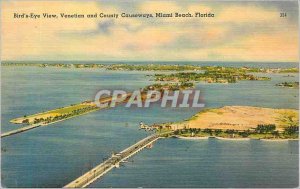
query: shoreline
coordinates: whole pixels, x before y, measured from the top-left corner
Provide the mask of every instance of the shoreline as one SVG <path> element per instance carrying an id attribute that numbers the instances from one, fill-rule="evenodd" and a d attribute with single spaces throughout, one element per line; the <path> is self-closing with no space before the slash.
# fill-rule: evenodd
<path id="1" fill-rule="evenodd" d="M 35 114 L 29 115 L 25 117 L 21 117 L 15 118 L 10 120 L 9 122 L 15 124 L 22 124 L 22 122 L 24 119 L 33 118 L 44 115 L 47 116 L 52 113 L 53 115 L 55 111 L 56 112 L 60 110 L 67 109 L 77 105 L 84 105 L 83 103 L 79 103 L 79 104 L 70 105 L 68 106 L 54 109 L 45 111 L 46 112 L 40 112 Z M 86 111 L 89 112 L 94 110 L 98 110 L 100 108 L 97 108 L 93 109 L 89 111 Z M 83 112 L 83 113 L 78 114 L 78 115 L 82 115 L 83 114 L 87 112 Z M 78 116 L 76 115 L 72 116 L 69 117 L 71 117 Z M 92 107 L 91 105 L 87 105 L 87 106 L 91 106 Z M 68 118 L 63 118 L 66 119 Z M 58 114 L 57 112 L 56 114 Z M 56 122 L 55 120 L 54 122 Z M 52 123 L 51 121 L 50 123 Z"/>
<path id="2" fill-rule="evenodd" d="M 299 141 L 299 139 L 295 139 L 291 138 L 292 139 L 262 139 L 264 138 L 260 139 L 248 138 L 227 138 L 214 136 L 200 137 L 187 137 L 175 135 L 174 137 L 173 135 L 173 138 L 187 140 L 204 140 L 212 138 L 214 139 L 230 141 L 244 141 L 257 140 L 269 142 L 280 142 L 295 141 Z"/>
<path id="3" fill-rule="evenodd" d="M 173 135 L 174 138 L 188 140 L 203 140 L 211 138 L 209 137 L 187 137 L 175 135 L 174 137 Z"/>
<path id="4" fill-rule="evenodd" d="M 215 136 L 214 138 L 219 139 L 217 140 L 222 140 L 237 141 L 248 141 L 252 139 L 250 138 L 231 138 L 219 137 Z"/>
<path id="5" fill-rule="evenodd" d="M 59 120 L 48 123 L 43 123 L 33 124 L 21 127 L 21 128 L 9 131 L 2 133 L 1 134 L 1 138 L 7 137 L 10 136 L 27 131 L 35 128 L 47 126 L 52 124 L 67 120 L 72 118 L 86 114 L 100 110 L 101 109 L 93 109 L 93 110 L 85 112 L 84 113 L 72 116 Z"/>
<path id="6" fill-rule="evenodd" d="M 257 139 L 259 140 L 269 142 L 280 142 L 295 141 L 299 141 L 299 139 Z"/>
<path id="7" fill-rule="evenodd" d="M 262 127 L 276 127 L 272 129 L 281 133 L 290 125 L 284 118 L 288 116 L 292 117 L 294 123 L 293 124 L 298 126 L 298 117 L 299 109 L 282 109 L 269 108 L 253 106 L 224 106 L 219 108 L 215 108 L 205 109 L 200 111 L 184 121 L 171 123 L 166 123 L 174 130 L 183 130 L 183 134 L 187 131 L 184 131 L 186 124 L 191 129 L 190 133 L 194 131 L 196 136 L 200 131 L 209 130 L 221 132 L 222 131 L 230 130 L 234 130 L 236 132 L 231 131 L 227 134 L 238 134 L 238 132 L 243 132 L 248 131 L 248 134 L 257 134 L 256 138 L 273 138 L 273 136 L 260 136 L 260 133 L 264 135 L 266 132 L 261 132 L 256 133 L 255 130 L 259 125 Z M 294 136 L 280 136 L 280 138 L 294 138 Z M 244 136 L 235 136 L 240 138 L 247 137 L 253 138 L 252 136 L 242 135 Z M 271 135 L 271 132 L 267 132 Z M 223 137 L 223 135 L 217 135 Z M 279 136 L 274 136 L 277 138 Z"/>

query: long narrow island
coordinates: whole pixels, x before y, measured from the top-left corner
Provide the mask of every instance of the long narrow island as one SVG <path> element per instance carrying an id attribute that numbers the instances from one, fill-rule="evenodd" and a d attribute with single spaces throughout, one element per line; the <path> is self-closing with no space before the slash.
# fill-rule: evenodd
<path id="1" fill-rule="evenodd" d="M 36 128 L 43 126 L 45 126 L 72 118 L 78 116 L 93 112 L 104 108 L 101 108 L 97 107 L 95 103 L 91 101 L 86 101 L 78 104 L 74 104 L 69 106 L 64 107 L 55 109 L 48 111 L 35 114 L 31 115 L 25 115 L 22 117 L 17 118 L 10 120 L 11 123 L 18 124 L 22 124 L 22 127 L 18 129 L 6 132 L 1 134 L 1 138 L 9 136 L 27 131 Z M 111 97 L 106 97 L 99 100 L 103 103 L 111 101 Z"/>

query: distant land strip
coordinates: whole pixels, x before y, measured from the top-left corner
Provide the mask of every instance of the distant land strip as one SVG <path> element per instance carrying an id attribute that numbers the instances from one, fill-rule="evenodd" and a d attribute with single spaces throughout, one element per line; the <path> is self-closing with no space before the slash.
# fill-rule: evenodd
<path id="1" fill-rule="evenodd" d="M 223 69 L 233 70 L 237 71 L 238 70 L 248 72 L 271 73 L 299 73 L 299 67 L 285 68 L 263 68 L 249 67 L 245 66 L 241 67 L 208 66 L 192 65 L 182 65 L 176 64 L 172 65 L 166 64 L 146 64 L 142 65 L 132 64 L 106 64 L 84 63 L 48 63 L 50 64 L 44 63 L 23 63 L 17 62 L 19 63 L 9 62 L 4 62 L 0 65 L 5 66 L 30 66 L 41 67 L 48 68 L 46 67 L 65 68 L 100 68 L 108 70 L 129 71 L 201 71 L 201 70 L 205 71 Z"/>

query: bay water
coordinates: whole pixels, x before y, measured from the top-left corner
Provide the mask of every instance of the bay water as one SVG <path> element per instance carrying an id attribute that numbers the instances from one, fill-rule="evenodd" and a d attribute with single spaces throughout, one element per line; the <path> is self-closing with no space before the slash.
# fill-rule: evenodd
<path id="1" fill-rule="evenodd" d="M 151 133 L 138 129 L 140 120 L 149 124 L 185 120 L 201 109 L 183 108 L 162 108 L 155 105 L 148 108 L 126 108 L 122 105 L 112 109 L 102 110 L 1 139 L 1 184 L 5 187 L 62 187 L 101 162 L 113 152 L 118 152 L 139 140 L 147 136 Z M 298 141 L 278 142 L 267 142 L 254 140 L 246 141 L 226 141 L 214 139 L 194 141 L 174 139 L 162 139 L 155 143 L 153 148 L 149 150 L 144 150 L 133 157 L 123 166 L 110 172 L 89 187 L 294 187 L 298 186 L 299 153 L 298 148 Z M 69 105 L 87 100 L 92 100 L 99 89 L 124 89 L 129 91 L 138 89 L 153 83 L 148 75 L 154 74 L 153 72 L 123 71 L 109 71 L 98 69 L 69 69 L 30 67 L 1 67 L 1 133 L 21 127 L 22 126 L 9 123 L 11 119 Z M 287 81 L 299 81 L 299 74 L 258 74 L 271 77 L 271 81 L 242 81 L 232 84 L 212 84 L 200 83 L 195 87 L 203 93 L 206 108 L 219 107 L 231 105 L 243 105 L 276 108 L 288 108 L 299 109 L 299 99 L 298 89 L 278 87 L 274 84 Z M 248 63 L 247 66 L 270 67 L 295 67 L 297 64 L 263 63 Z M 232 63 L 224 65 L 244 66 L 244 64 Z"/>

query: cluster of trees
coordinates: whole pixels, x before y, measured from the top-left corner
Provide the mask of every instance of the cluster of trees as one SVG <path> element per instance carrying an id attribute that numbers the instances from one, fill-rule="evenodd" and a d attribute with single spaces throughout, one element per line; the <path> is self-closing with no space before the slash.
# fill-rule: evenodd
<path id="1" fill-rule="evenodd" d="M 160 91 L 167 90 L 173 91 L 177 90 L 181 90 L 193 88 L 194 86 L 194 84 L 189 82 L 184 82 L 180 83 L 168 83 L 164 84 L 158 83 L 151 85 L 148 86 L 143 89 L 143 91 L 154 90 Z"/>
<path id="2" fill-rule="evenodd" d="M 92 106 L 88 106 L 86 107 L 74 110 L 69 113 L 54 116 L 50 116 L 46 118 L 36 118 L 33 120 L 33 124 L 44 123 L 48 123 L 64 119 L 77 115 L 79 115 L 86 112 L 90 111 L 97 108 L 97 107 Z M 28 119 L 24 119 L 23 122 L 25 124 L 30 124 Z"/>
<path id="3" fill-rule="evenodd" d="M 279 83 L 275 85 L 277 86 L 286 87 L 295 88 L 299 88 L 299 82 L 282 82 L 284 83 Z"/>
<path id="4" fill-rule="evenodd" d="M 271 133 L 276 130 L 276 128 L 275 124 L 264 124 L 266 125 L 262 124 L 259 124 L 255 129 L 256 132 L 261 134 L 264 133 Z"/>
<path id="5" fill-rule="evenodd" d="M 277 122 L 278 120 L 280 125 L 281 124 L 285 129 L 284 130 L 284 134 L 287 135 L 298 135 L 299 133 L 299 119 L 298 112 L 294 111 L 286 111 L 277 118 Z"/>
<path id="6" fill-rule="evenodd" d="M 200 131 L 205 131 L 199 128 L 188 128 L 190 129 L 184 128 L 186 129 L 179 129 L 174 132 L 174 134 L 179 134 L 192 133 L 192 132 L 196 134 L 202 132 Z M 211 130 L 210 128 L 209 130 Z"/>
<path id="7" fill-rule="evenodd" d="M 247 137 L 252 133 L 253 133 L 253 131 L 251 132 L 248 128 L 248 130 L 241 131 L 230 129 L 228 129 L 223 132 L 230 135 L 236 134 L 234 135 L 239 135 L 243 137 Z"/>
<path id="8" fill-rule="evenodd" d="M 35 124 L 42 122 L 46 121 L 45 120 L 44 118 L 35 118 L 33 122 Z"/>
<path id="9" fill-rule="evenodd" d="M 258 77 L 251 74 L 245 74 L 247 73 L 243 70 L 239 70 L 233 69 L 235 70 L 222 69 L 218 70 L 215 69 L 211 70 L 207 70 L 203 73 L 199 73 L 193 72 L 189 73 L 183 72 L 185 73 L 175 73 L 167 75 L 165 74 L 155 74 L 155 80 L 158 81 L 178 81 L 182 82 L 197 81 L 207 81 L 217 83 L 221 83 L 226 82 L 231 83 L 235 83 L 239 80 L 268 80 L 271 78 L 265 77 Z"/>
<path id="10" fill-rule="evenodd" d="M 29 119 L 25 119 L 21 122 L 24 124 L 29 124 Z"/>
<path id="11" fill-rule="evenodd" d="M 188 82 L 182 82 L 180 85 L 181 88 L 184 89 L 193 88 L 194 87 L 194 83 Z"/>
<path id="12" fill-rule="evenodd" d="M 289 126 L 284 129 L 284 134 L 291 135 L 300 133 L 299 132 L 299 127 L 297 126 Z"/>
<path id="13" fill-rule="evenodd" d="M 165 65 L 167 64 L 161 65 L 150 64 L 144 65 L 138 65 L 120 64 L 115 64 L 111 65 L 107 65 L 106 68 L 106 69 L 111 70 L 127 70 L 134 71 L 132 70 L 143 71 L 177 71 L 194 70 L 201 70 L 201 68 L 200 66 L 188 65 Z"/>
<path id="14" fill-rule="evenodd" d="M 70 117 L 77 115 L 79 115 L 86 112 L 90 111 L 98 107 L 89 106 L 84 108 L 73 110 L 72 112 L 65 114 L 64 114 L 57 116 L 53 117 L 51 121 L 50 122 L 56 121 Z"/>
<path id="15" fill-rule="evenodd" d="M 249 136 L 252 132 L 250 130 L 240 131 L 232 129 L 223 130 L 221 129 L 211 129 L 207 128 L 203 129 L 197 128 L 191 128 L 187 129 L 183 129 L 177 130 L 174 132 L 175 135 L 188 134 L 194 133 L 196 135 L 200 133 L 201 132 L 209 134 L 211 136 L 216 135 L 214 136 L 219 136 L 220 134 L 225 133 L 229 135 L 239 135 L 243 137 L 245 137 Z"/>
<path id="16" fill-rule="evenodd" d="M 225 130 L 217 129 L 211 129 L 207 128 L 203 129 L 197 128 L 193 128 L 176 130 L 174 133 L 176 135 L 188 134 L 192 134 L 196 135 L 200 133 L 200 132 L 209 134 L 211 136 L 219 136 L 224 133 L 230 136 L 236 135 L 237 136 L 243 137 L 247 137 L 250 135 L 260 134 L 264 134 L 275 137 L 280 137 L 287 138 L 286 134 L 287 135 L 295 137 L 298 135 L 299 131 L 299 126 L 291 126 L 285 127 L 284 132 L 280 134 L 278 130 L 276 130 L 276 125 L 274 124 L 260 124 L 253 130 L 239 130 L 229 129 Z"/>

